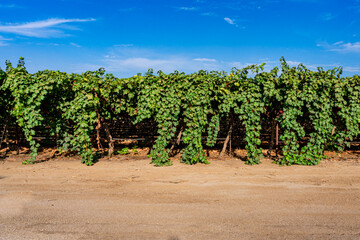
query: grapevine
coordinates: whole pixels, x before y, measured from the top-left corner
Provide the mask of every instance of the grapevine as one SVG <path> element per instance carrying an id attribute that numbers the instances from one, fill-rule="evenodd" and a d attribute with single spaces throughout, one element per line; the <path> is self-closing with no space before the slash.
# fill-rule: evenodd
<path id="1" fill-rule="evenodd" d="M 264 64 L 250 66 L 240 69 L 234 68 L 230 73 L 214 71 L 210 72 L 202 70 L 191 74 L 181 73 L 177 71 L 169 74 L 159 71 L 155 75 L 151 69 L 143 76 L 139 74 L 129 78 L 118 78 L 101 68 L 96 71 L 89 71 L 79 74 L 47 70 L 30 73 L 26 69 L 24 59 L 20 58 L 16 68 L 7 60 L 5 71 L 0 69 L 0 119 L 5 126 L 3 134 L 8 126 L 19 127 L 26 139 L 31 151 L 30 158 L 23 163 L 34 163 L 41 143 L 34 138 L 40 133 L 45 134 L 55 140 L 59 152 L 74 151 L 80 155 L 84 164 L 91 165 L 96 161 L 99 152 L 103 154 L 107 145 L 109 157 L 113 155 L 115 142 L 112 137 L 110 126 L 112 122 L 120 120 L 126 116 L 130 118 L 133 124 L 156 122 L 156 140 L 150 153 L 154 166 L 172 165 L 171 155 L 176 143 L 181 149 L 181 162 L 188 164 L 209 163 L 204 150 L 204 143 L 210 149 L 217 145 L 220 131 L 228 133 L 223 144 L 223 155 L 232 136 L 232 132 L 238 128 L 243 127 L 246 133 L 241 137 L 245 144 L 247 155 L 246 164 L 256 164 L 261 163 L 264 126 L 270 123 L 272 134 L 277 123 L 280 129 L 281 155 L 274 161 L 283 165 L 299 164 L 304 165 L 316 165 L 323 159 L 325 149 L 334 149 L 341 152 L 355 139 L 360 136 L 360 77 L 356 75 L 351 77 L 342 77 L 342 68 L 309 70 L 303 64 L 291 68 L 282 57 L 281 68 L 274 68 L 268 72 L 264 71 Z M 106 131 L 106 140 L 101 137 L 100 131 Z M 274 139 L 271 133 L 270 150 Z M 236 117 L 241 125 L 234 125 Z"/>

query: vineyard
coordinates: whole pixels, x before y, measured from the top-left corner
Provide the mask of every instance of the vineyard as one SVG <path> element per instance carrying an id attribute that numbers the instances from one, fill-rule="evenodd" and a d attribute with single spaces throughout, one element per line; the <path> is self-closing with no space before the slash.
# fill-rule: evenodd
<path id="1" fill-rule="evenodd" d="M 20 136 L 24 136 L 31 151 L 31 158 L 23 163 L 30 164 L 36 160 L 39 148 L 45 141 L 38 141 L 38 136 L 47 136 L 61 153 L 71 151 L 79 154 L 86 165 L 92 165 L 97 159 L 96 151 L 105 147 L 110 157 L 113 155 L 117 138 L 134 138 L 134 134 L 125 129 L 136 129 L 136 139 L 152 139 L 150 156 L 155 166 L 172 165 L 171 158 L 176 147 L 181 152 L 181 161 L 187 164 L 208 163 L 204 148 L 218 148 L 223 155 L 229 148 L 237 148 L 236 143 L 244 145 L 247 153 L 246 164 L 259 164 L 262 157 L 262 148 L 266 147 L 271 152 L 275 145 L 279 148 L 279 154 L 275 162 L 282 165 L 298 164 L 303 165 L 317 165 L 324 157 L 324 150 L 342 151 L 360 136 L 360 77 L 356 75 L 351 77 L 342 77 L 342 68 L 309 70 L 304 66 L 290 67 L 282 57 L 280 67 L 267 72 L 263 70 L 264 65 L 253 65 L 240 69 L 234 68 L 230 73 L 213 71 L 201 71 L 191 74 L 177 72 L 166 74 L 160 71 L 155 74 L 150 70 L 142 76 L 140 74 L 129 78 L 118 78 L 102 69 L 79 74 L 45 70 L 31 74 L 26 70 L 24 59 L 21 57 L 16 67 L 7 61 L 5 71 L 0 69 L 0 106 L 1 140 L 0 144 L 9 148 L 9 138 L 18 148 L 21 144 Z"/>

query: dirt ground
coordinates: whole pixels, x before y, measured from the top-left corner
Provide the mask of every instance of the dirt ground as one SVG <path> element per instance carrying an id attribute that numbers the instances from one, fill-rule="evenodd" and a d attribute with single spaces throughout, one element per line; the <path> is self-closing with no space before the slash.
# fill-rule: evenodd
<path id="1" fill-rule="evenodd" d="M 149 159 L 142 156 L 117 156 L 111 160 L 104 158 L 90 168 L 82 164 L 78 157 L 67 158 L 59 157 L 32 165 L 21 165 L 26 155 L 8 157 L 0 162 L 0 239 L 110 239 L 162 239 L 169 240 L 204 239 L 360 239 L 360 162 L 357 158 L 344 161 L 326 160 L 316 166 L 298 166 L 282 167 L 272 163 L 270 159 L 264 159 L 262 164 L 255 166 L 249 166 L 239 159 L 235 158 L 210 159 L 211 164 L 207 165 L 201 164 L 190 166 L 180 163 L 176 158 L 172 167 L 155 167 L 149 163 Z"/>

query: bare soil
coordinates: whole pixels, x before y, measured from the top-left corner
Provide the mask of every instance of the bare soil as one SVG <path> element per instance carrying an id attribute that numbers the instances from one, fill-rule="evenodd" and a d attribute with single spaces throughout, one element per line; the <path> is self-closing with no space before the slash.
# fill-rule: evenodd
<path id="1" fill-rule="evenodd" d="M 78 157 L 59 157 L 30 165 L 20 164 L 27 156 L 21 155 L 8 157 L 0 162 L 0 239 L 120 239 L 164 239 L 168 240 L 203 239 L 360 239 L 360 162 L 358 158 L 327 160 L 316 166 L 298 166 L 282 167 L 272 163 L 271 159 L 263 159 L 262 165 L 248 166 L 238 158 L 210 158 L 211 164 L 207 165 L 201 164 L 191 166 L 180 163 L 178 159 L 174 158 L 174 165 L 169 167 L 155 167 L 149 163 L 149 159 L 143 156 L 116 156 L 111 160 L 104 158 L 93 166 L 87 167 L 81 163 Z"/>

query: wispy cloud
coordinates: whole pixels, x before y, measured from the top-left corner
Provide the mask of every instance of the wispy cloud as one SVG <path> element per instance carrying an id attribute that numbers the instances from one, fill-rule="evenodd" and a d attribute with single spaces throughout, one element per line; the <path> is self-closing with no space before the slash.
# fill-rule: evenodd
<path id="1" fill-rule="evenodd" d="M 172 54 L 156 51 L 150 49 L 134 47 L 128 48 L 120 48 L 114 47 L 98 61 L 91 63 L 78 65 L 74 65 L 73 71 L 80 72 L 92 69 L 96 69 L 100 67 L 104 67 L 108 71 L 125 77 L 130 76 L 139 72 L 143 73 L 150 68 L 154 69 L 154 72 L 161 70 L 167 73 L 177 70 L 189 73 L 195 72 L 201 69 L 210 70 L 220 70 L 231 69 L 226 63 L 217 61 L 216 59 L 199 57 L 200 58 L 193 58 L 179 54 Z"/>
<path id="2" fill-rule="evenodd" d="M 238 61 L 228 63 L 228 66 L 232 68 L 234 67 L 238 69 L 244 68 L 251 65 L 256 65 L 264 63 L 266 63 L 264 67 L 264 71 L 270 72 L 268 71 L 270 71 L 276 66 L 278 62 L 274 61 L 267 60 L 263 61 L 261 60 L 258 62 L 236 62 Z"/>
<path id="3" fill-rule="evenodd" d="M 213 12 L 205 12 L 200 14 L 203 16 L 215 16 L 215 13 Z"/>
<path id="4" fill-rule="evenodd" d="M 359 73 L 360 71 L 360 67 L 354 66 L 341 66 L 343 65 L 339 63 L 323 64 L 305 63 L 297 61 L 287 60 L 286 62 L 292 67 L 296 67 L 300 64 L 302 64 L 308 69 L 313 71 L 317 71 L 319 66 L 325 69 L 330 69 L 342 67 L 344 72 L 353 73 Z"/>
<path id="5" fill-rule="evenodd" d="M 331 13 L 327 12 L 325 13 L 323 13 L 319 15 L 320 19 L 324 20 L 325 21 L 329 21 L 335 18 L 336 16 Z"/>
<path id="6" fill-rule="evenodd" d="M 0 8 L 20 8 L 20 6 L 13 4 L 0 4 Z"/>
<path id="7" fill-rule="evenodd" d="M 356 73 L 360 73 L 360 67 L 345 67 L 342 69 L 346 72 Z"/>
<path id="8" fill-rule="evenodd" d="M 81 46 L 75 43 L 71 42 L 70 41 L 70 45 L 74 46 L 75 47 L 80 48 Z"/>
<path id="9" fill-rule="evenodd" d="M 97 69 L 103 67 L 108 71 L 122 77 L 128 77 L 138 73 L 144 73 L 147 69 L 152 68 L 156 74 L 159 69 L 166 73 L 169 73 L 177 70 L 181 72 L 191 73 L 196 72 L 202 69 L 210 71 L 230 71 L 233 67 L 240 68 L 255 64 L 260 64 L 266 61 L 265 71 L 269 71 L 280 63 L 274 60 L 264 59 L 254 62 L 229 61 L 207 57 L 202 57 L 200 56 L 195 58 L 190 55 L 178 54 L 179 53 L 171 54 L 167 51 L 166 52 L 145 48 L 131 47 L 133 48 L 117 48 L 115 47 L 101 57 L 97 58 L 94 62 L 90 62 L 78 65 L 74 64 L 71 71 L 80 72 Z"/>
<path id="10" fill-rule="evenodd" d="M 202 68 L 195 67 L 195 64 L 190 60 L 184 58 L 173 56 L 175 57 L 168 56 L 161 58 L 134 57 L 130 57 L 124 58 L 111 55 L 105 55 L 101 62 L 96 64 L 82 64 L 74 67 L 76 72 L 82 72 L 90 69 L 94 70 L 103 67 L 108 71 L 114 73 L 120 74 L 125 77 L 130 76 L 137 73 L 142 73 L 151 67 L 156 73 L 159 69 L 167 73 L 172 72 L 175 70 L 190 72 L 196 71 Z"/>
<path id="11" fill-rule="evenodd" d="M 332 44 L 325 43 L 317 44 L 318 47 L 321 47 L 329 51 L 344 53 L 360 53 L 360 42 L 356 42 L 352 43 L 350 42 L 346 43 L 343 41 L 339 41 Z"/>
<path id="12" fill-rule="evenodd" d="M 345 43 L 343 41 L 339 41 L 333 44 L 334 46 L 339 45 Z"/>
<path id="13" fill-rule="evenodd" d="M 7 41 L 11 41 L 13 39 L 7 38 L 3 38 L 5 37 L 0 36 L 0 46 L 7 46 L 8 45 Z"/>
<path id="14" fill-rule="evenodd" d="M 92 18 L 86 19 L 66 19 L 52 18 L 45 20 L 41 21 L 37 21 L 19 24 L 14 24 L 0 25 L 0 32 L 11 33 L 24 36 L 42 38 L 61 37 L 66 36 L 63 30 L 60 30 L 62 24 L 83 22 L 96 21 Z"/>
<path id="15" fill-rule="evenodd" d="M 224 20 L 231 25 L 233 25 L 237 27 L 238 27 L 238 26 L 235 21 L 236 20 L 226 17 L 225 16 Z"/>
<path id="16" fill-rule="evenodd" d="M 131 44 L 116 44 L 118 45 L 114 45 L 114 47 L 132 47 L 135 45 Z"/>
<path id="17" fill-rule="evenodd" d="M 87 63 L 79 65 L 73 64 L 71 71 L 80 72 L 97 69 L 103 67 L 108 71 L 115 74 L 120 77 L 128 77 L 138 73 L 143 73 L 147 71 L 147 69 L 152 68 L 156 74 L 159 69 L 166 73 L 169 73 L 177 70 L 181 72 L 190 73 L 196 72 L 201 69 L 212 71 L 229 71 L 234 67 L 240 69 L 251 65 L 265 63 L 264 70 L 268 72 L 277 66 L 281 68 L 278 60 L 270 59 L 260 59 L 257 61 L 252 62 L 232 61 L 225 61 L 220 59 L 206 58 L 204 57 L 194 58 L 184 55 L 163 53 L 142 48 L 120 49 L 116 48 L 92 63 Z M 304 61 L 304 65 L 309 69 L 313 71 L 317 71 L 317 67 L 321 66 L 325 69 L 330 69 L 341 66 L 341 63 L 325 64 L 315 64 Z M 360 72 L 360 66 L 352 65 L 354 66 L 344 66 L 343 71 L 351 74 Z M 296 59 L 286 61 L 291 66 L 298 66 L 301 62 Z"/>
<path id="18" fill-rule="evenodd" d="M 317 71 L 318 67 L 323 67 L 325 69 L 330 69 L 341 66 L 339 65 L 341 64 L 316 64 L 305 62 L 296 61 L 290 60 L 286 60 L 287 64 L 291 67 L 296 67 L 300 65 L 301 64 L 305 66 L 308 69 L 312 71 Z"/>
<path id="19" fill-rule="evenodd" d="M 331 49 L 332 51 L 345 52 L 353 52 L 360 53 L 360 42 L 356 42 L 352 43 L 342 43 L 335 46 L 338 46 L 338 48 Z"/>
<path id="20" fill-rule="evenodd" d="M 195 60 L 193 61 L 207 62 L 216 62 L 216 59 L 204 58 L 196 58 L 192 60 Z"/>
<path id="21" fill-rule="evenodd" d="M 268 72 L 272 70 L 275 66 L 279 67 L 280 63 L 277 59 L 270 59 L 268 58 L 251 61 L 233 60 L 225 60 L 209 56 L 194 56 L 193 53 L 186 54 L 182 53 L 180 54 L 176 52 L 172 53 L 167 50 L 156 50 L 149 48 L 140 48 L 135 46 L 128 48 L 120 48 L 115 46 L 101 56 L 90 58 L 87 63 L 73 64 L 71 71 L 80 72 L 97 69 L 103 67 L 108 71 L 122 77 L 128 77 L 138 73 L 143 73 L 147 71 L 147 69 L 152 68 L 155 73 L 159 70 L 169 73 L 177 70 L 181 72 L 191 73 L 196 72 L 201 69 L 212 71 L 221 71 L 223 70 L 228 72 L 234 67 L 240 69 L 251 65 L 265 63 L 264 70 Z M 342 65 L 340 63 L 320 64 L 315 64 L 311 62 L 303 62 L 303 63 L 309 70 L 317 71 L 317 67 L 321 66 L 328 70 Z M 355 65 L 350 65 L 344 66 L 344 71 L 351 72 L 359 72 L 359 66 Z M 291 66 L 298 66 L 301 62 L 301 61 L 295 58 L 287 60 L 287 63 Z"/>
<path id="22" fill-rule="evenodd" d="M 195 62 L 190 59 L 186 57 L 178 56 L 163 56 L 162 58 L 150 57 L 140 57 L 118 58 L 119 57 L 108 58 L 104 60 L 105 68 L 111 72 L 121 72 L 125 73 L 130 71 L 135 72 L 143 72 L 151 67 L 155 72 L 161 70 L 167 73 L 172 72 L 176 70 L 183 71 L 188 73 L 195 72 L 201 69 L 210 70 L 222 70 L 221 64 L 214 62 L 206 62 L 199 61 Z"/>
<path id="23" fill-rule="evenodd" d="M 287 60 L 287 62 L 286 60 L 287 64 L 289 64 L 291 66 L 299 66 L 297 65 L 302 64 L 302 62 L 296 61 Z"/>
<path id="24" fill-rule="evenodd" d="M 179 10 L 188 11 L 195 11 L 199 9 L 195 7 L 194 7 L 178 7 Z"/>
<path id="25" fill-rule="evenodd" d="M 236 25 L 235 24 L 234 20 L 227 17 L 225 17 L 224 20 L 230 24 L 232 25 Z"/>

